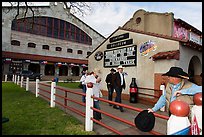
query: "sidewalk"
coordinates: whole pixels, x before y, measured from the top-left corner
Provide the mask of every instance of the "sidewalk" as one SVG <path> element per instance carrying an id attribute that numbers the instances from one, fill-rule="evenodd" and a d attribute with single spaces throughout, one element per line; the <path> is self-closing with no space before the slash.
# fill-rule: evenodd
<path id="1" fill-rule="evenodd" d="M 129 125 L 114 119 L 110 117 L 103 114 L 102 115 L 102 122 L 107 125 L 110 126 L 115 129 L 120 131 L 121 132 L 125 135 L 152 135 L 151 133 L 139 131 L 136 127 L 133 127 Z M 125 119 L 134 123 L 134 120 L 138 113 L 138 112 L 125 108 L 124 107 L 124 112 L 120 112 L 120 110 L 119 109 L 115 109 L 107 103 L 105 102 L 100 102 L 100 104 L 101 110 L 109 113 L 115 116 Z M 153 130 L 162 134 L 166 135 L 167 127 L 167 120 L 155 117 L 155 125 L 153 129 Z M 95 124 L 94 122 L 93 130 L 99 135 L 117 135 L 117 134 L 98 124 Z M 131 103 L 127 100 L 122 100 L 123 105 L 124 104 L 138 108 L 146 109 L 150 107 L 151 108 L 152 106 L 145 105 L 140 103 Z M 72 115 L 82 122 L 85 126 L 85 118 L 82 116 L 78 114 L 67 109 L 65 110 L 68 114 Z M 85 114 L 85 107 L 75 103 L 68 101 L 67 101 L 69 106 L 71 106 L 76 109 L 84 112 Z M 68 93 L 68 97 L 75 100 L 80 101 L 82 100 L 80 95 L 72 94 L 73 93 Z M 30 91 L 34 93 L 35 95 L 35 82 L 30 82 Z M 165 112 L 162 112 L 158 111 L 157 113 L 164 115 L 169 115 Z M 79 92 L 82 92 L 81 89 L 71 89 L 71 90 Z M 58 91 L 55 92 L 58 94 L 62 94 L 62 92 Z M 57 101 L 63 102 L 64 101 L 56 98 Z M 58 106 L 64 110 L 64 108 L 58 105 L 55 106 Z M 107 95 L 102 98 L 107 99 Z M 113 100 L 114 102 L 114 97 Z"/>

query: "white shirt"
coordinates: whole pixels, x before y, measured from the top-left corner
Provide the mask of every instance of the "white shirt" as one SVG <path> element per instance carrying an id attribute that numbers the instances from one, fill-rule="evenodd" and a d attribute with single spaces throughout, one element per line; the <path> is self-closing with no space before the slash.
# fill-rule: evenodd
<path id="1" fill-rule="evenodd" d="M 93 95 L 96 97 L 100 97 L 101 84 L 100 83 L 97 83 L 93 84 L 93 89 L 92 87 L 93 91 Z M 97 101 L 97 99 L 94 99 L 94 101 Z"/>
<path id="2" fill-rule="evenodd" d="M 99 97 L 101 88 L 101 84 L 96 82 L 96 80 L 97 80 L 93 74 L 91 75 L 86 76 L 85 82 L 87 87 L 87 83 L 91 82 L 92 84 L 93 82 L 93 89 L 92 87 L 93 91 L 93 95 L 96 97 Z M 97 99 L 94 99 L 94 101 L 97 101 Z"/>
<path id="3" fill-rule="evenodd" d="M 82 75 L 81 80 L 80 78 L 80 83 L 81 81 L 84 86 L 85 84 L 86 75 Z"/>
<path id="4" fill-rule="evenodd" d="M 88 82 L 95 83 L 96 83 L 96 79 L 94 75 L 93 74 L 91 75 L 86 76 L 85 80 L 85 84 L 90 83 Z"/>
<path id="5" fill-rule="evenodd" d="M 123 85 L 123 74 L 119 72 L 121 79 L 121 85 Z"/>

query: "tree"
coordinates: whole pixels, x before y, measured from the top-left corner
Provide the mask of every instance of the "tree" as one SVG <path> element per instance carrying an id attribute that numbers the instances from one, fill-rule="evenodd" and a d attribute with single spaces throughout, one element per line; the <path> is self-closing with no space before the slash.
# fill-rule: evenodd
<path id="1" fill-rule="evenodd" d="M 86 15 L 86 13 L 92 10 L 92 7 L 91 7 L 93 3 L 91 2 L 60 2 L 63 3 L 66 9 L 71 10 L 69 11 L 73 14 L 80 14 L 82 16 Z M 11 5 L 7 6 L 7 8 L 3 10 L 6 14 L 7 13 L 12 9 L 15 7 L 17 7 L 17 9 L 15 18 L 16 20 L 19 15 L 20 6 L 24 6 L 25 7 L 24 18 L 25 18 L 28 12 L 29 9 L 32 13 L 33 17 L 35 16 L 35 13 L 32 6 L 32 2 L 29 2 L 29 5 L 28 2 L 10 2 L 8 3 Z M 106 2 L 103 2 L 103 4 L 106 4 Z M 100 1 L 99 4 L 102 4 Z"/>

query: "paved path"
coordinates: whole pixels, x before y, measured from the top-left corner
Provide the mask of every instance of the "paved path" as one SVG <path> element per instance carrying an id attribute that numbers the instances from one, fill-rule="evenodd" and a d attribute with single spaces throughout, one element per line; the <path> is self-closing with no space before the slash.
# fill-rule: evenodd
<path id="1" fill-rule="evenodd" d="M 112 127 L 113 128 L 118 130 L 124 134 L 125 135 L 152 135 L 152 134 L 148 132 L 144 132 L 140 131 L 135 127 L 133 127 L 129 125 L 102 114 L 102 122 L 107 125 Z M 100 102 L 100 104 L 101 110 L 102 110 L 111 114 L 118 117 L 125 119 L 134 123 L 134 120 L 138 112 L 125 108 L 124 107 L 124 112 L 120 112 L 120 110 L 119 109 L 115 109 L 107 103 L 105 102 Z M 155 125 L 153 129 L 155 131 L 166 135 L 167 127 L 167 120 L 166 120 L 159 118 L 156 117 Z M 115 135 L 117 134 L 100 125 L 94 123 L 94 127 L 93 128 L 95 132 L 99 135 Z M 128 103 L 130 102 L 126 100 L 122 100 L 122 103 L 128 105 L 138 108 L 146 109 L 153 106 L 151 106 L 146 105 L 139 103 Z M 67 109 L 66 110 L 60 106 L 58 105 L 56 105 L 62 109 L 67 113 L 72 115 L 78 119 L 85 125 L 85 118 L 82 116 L 71 111 Z M 68 101 L 67 103 L 74 108 L 79 110 L 85 113 L 85 107 L 75 103 Z M 68 97 L 75 100 L 80 101 L 82 100 L 80 95 L 72 94 L 73 93 L 68 93 Z M 34 93 L 35 93 L 35 82 L 30 82 L 29 86 L 29 90 Z M 63 95 L 64 94 L 62 91 L 58 91 L 57 89 L 56 93 L 59 94 Z M 158 111 L 159 114 L 166 115 L 167 117 L 167 113 Z M 82 92 L 81 89 L 74 89 L 74 91 L 81 92 Z M 63 103 L 63 100 L 60 100 L 60 98 L 56 98 L 56 100 Z M 45 87 L 48 91 L 50 89 L 47 87 L 42 86 L 41 88 Z M 107 99 L 106 95 L 102 98 Z"/>

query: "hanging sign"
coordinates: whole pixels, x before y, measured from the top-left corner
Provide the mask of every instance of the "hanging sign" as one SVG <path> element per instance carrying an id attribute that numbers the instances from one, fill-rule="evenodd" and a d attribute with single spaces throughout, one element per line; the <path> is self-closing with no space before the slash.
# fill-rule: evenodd
<path id="1" fill-rule="evenodd" d="M 134 46 L 121 48 L 113 50 L 110 50 L 104 51 L 104 67 L 116 67 L 120 65 L 127 66 L 136 66 L 136 52 L 137 54 L 136 49 L 137 49 L 135 45 Z"/>
<path id="2" fill-rule="evenodd" d="M 133 44 L 133 39 L 130 39 L 126 40 L 114 43 L 110 44 L 107 45 L 107 49 L 115 48 L 127 45 Z"/>

